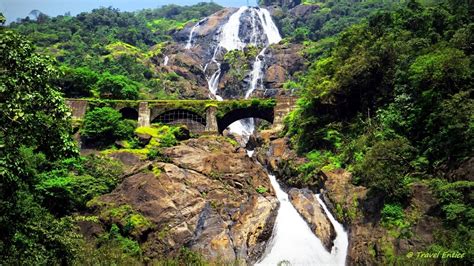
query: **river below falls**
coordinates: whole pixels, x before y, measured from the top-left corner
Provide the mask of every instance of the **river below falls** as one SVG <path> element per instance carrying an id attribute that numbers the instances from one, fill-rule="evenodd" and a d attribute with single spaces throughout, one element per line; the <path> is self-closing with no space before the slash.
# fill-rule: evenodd
<path id="1" fill-rule="evenodd" d="M 334 227 L 337 235 L 334 242 L 331 252 L 327 251 L 320 240 L 313 233 L 308 225 L 299 214 L 289 200 L 288 194 L 283 191 L 280 186 L 274 175 L 269 175 L 270 180 L 280 204 L 274 227 L 272 236 L 267 246 L 266 252 L 263 257 L 256 265 L 345 265 L 348 243 L 348 237 L 342 225 L 335 219 L 321 199 L 321 197 L 318 193 L 317 199 Z"/>

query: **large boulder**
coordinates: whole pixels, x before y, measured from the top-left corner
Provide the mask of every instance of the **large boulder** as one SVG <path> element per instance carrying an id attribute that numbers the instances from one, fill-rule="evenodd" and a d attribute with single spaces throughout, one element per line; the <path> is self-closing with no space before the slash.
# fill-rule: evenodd
<path id="1" fill-rule="evenodd" d="M 333 226 L 323 209 L 316 198 L 316 195 L 308 189 L 302 189 L 292 188 L 288 193 L 290 201 L 298 212 L 304 219 L 308 224 L 314 233 L 321 241 L 327 250 L 330 252 L 333 245 L 333 241 L 336 236 L 336 234 Z"/>
<path id="2" fill-rule="evenodd" d="M 175 254 L 184 246 L 200 253 L 207 259 L 228 262 L 239 260 L 253 263 L 260 257 L 271 234 L 278 204 L 267 175 L 262 166 L 247 156 L 245 152 L 234 146 L 224 137 L 206 136 L 198 139 L 191 139 L 178 146 L 167 148 L 162 152 L 170 159 L 166 162 L 154 162 L 144 166 L 138 171 L 125 179 L 121 185 L 111 193 L 100 197 L 90 205 L 106 227 L 113 223 L 124 229 L 128 224 L 123 218 L 112 215 L 120 212 L 112 210 L 118 208 L 128 210 L 129 215 L 142 216 L 142 225 L 132 231 L 132 236 L 140 242 L 145 256 L 152 258 L 158 258 Z M 268 192 L 260 193 L 255 190 L 259 187 L 266 187 Z"/>

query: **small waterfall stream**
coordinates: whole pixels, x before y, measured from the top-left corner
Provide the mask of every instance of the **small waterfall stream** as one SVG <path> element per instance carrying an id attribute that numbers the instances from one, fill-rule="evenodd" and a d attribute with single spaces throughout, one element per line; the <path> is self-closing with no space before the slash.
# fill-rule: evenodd
<path id="1" fill-rule="evenodd" d="M 206 18 L 205 18 L 201 20 L 194 25 L 190 32 L 188 40 L 186 45 L 185 48 L 186 49 L 188 50 L 192 48 L 193 43 L 193 39 L 194 33 L 199 26 L 205 21 L 208 19 Z"/>

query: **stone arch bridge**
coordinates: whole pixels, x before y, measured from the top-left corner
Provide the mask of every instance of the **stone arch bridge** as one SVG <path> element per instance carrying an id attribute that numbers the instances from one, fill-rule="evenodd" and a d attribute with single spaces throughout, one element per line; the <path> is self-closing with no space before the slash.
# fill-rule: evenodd
<path id="1" fill-rule="evenodd" d="M 273 124 L 273 127 L 283 127 L 283 118 L 295 107 L 296 97 L 281 96 L 273 99 L 265 99 L 227 100 L 223 101 L 209 100 L 152 100 L 144 101 L 122 100 L 84 99 L 67 99 L 66 102 L 71 109 L 73 118 L 82 120 L 88 111 L 98 107 L 110 107 L 119 111 L 124 119 L 132 119 L 138 121 L 138 126 L 149 126 L 153 123 L 174 124 L 184 124 L 194 133 L 220 133 L 232 123 L 238 120 L 246 118 L 259 118 L 267 121 Z"/>

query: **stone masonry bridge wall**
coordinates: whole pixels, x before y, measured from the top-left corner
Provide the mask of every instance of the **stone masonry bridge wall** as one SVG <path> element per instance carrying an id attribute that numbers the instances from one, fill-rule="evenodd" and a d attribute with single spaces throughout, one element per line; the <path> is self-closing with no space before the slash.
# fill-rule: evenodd
<path id="1" fill-rule="evenodd" d="M 115 109 L 121 112 L 123 117 L 127 119 L 137 119 L 138 127 L 149 126 L 153 123 L 160 122 L 166 124 L 186 124 L 192 133 L 220 133 L 231 123 L 244 118 L 260 118 L 272 123 L 274 128 L 283 128 L 283 118 L 295 107 L 296 97 L 286 97 L 282 96 L 274 99 L 226 100 L 228 101 L 202 100 L 188 100 L 146 101 L 110 100 L 82 99 L 67 99 L 66 103 L 71 108 L 71 112 L 74 119 L 83 119 L 88 111 L 98 107 L 103 107 L 107 106 Z"/>

